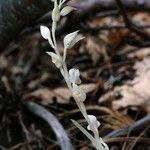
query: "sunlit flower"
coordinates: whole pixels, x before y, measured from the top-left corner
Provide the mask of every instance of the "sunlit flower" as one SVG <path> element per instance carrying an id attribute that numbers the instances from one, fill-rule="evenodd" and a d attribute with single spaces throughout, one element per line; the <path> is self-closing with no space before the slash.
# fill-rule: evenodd
<path id="1" fill-rule="evenodd" d="M 93 115 L 88 115 L 88 117 L 90 121 L 94 128 L 98 128 L 100 126 L 100 122 L 96 120 L 98 119 Z M 89 124 L 87 127 L 88 130 L 92 130 L 91 126 Z"/>
<path id="2" fill-rule="evenodd" d="M 55 67 L 60 68 L 62 66 L 62 62 L 59 56 L 52 52 L 46 52 L 47 54 L 51 56 L 52 60 L 52 62 L 57 66 Z"/>
<path id="3" fill-rule="evenodd" d="M 78 86 L 79 85 L 73 84 L 73 89 L 72 93 L 73 91 L 73 96 L 76 100 L 84 102 L 82 101 L 85 101 L 86 97 L 86 96 L 85 92 Z"/>
<path id="4" fill-rule="evenodd" d="M 70 81 L 71 83 L 76 84 L 80 84 L 81 82 L 80 77 L 79 79 L 80 74 L 79 70 L 74 68 L 73 68 L 69 70 L 69 73 L 70 77 L 69 75 Z"/>
<path id="5" fill-rule="evenodd" d="M 76 43 L 84 38 L 84 37 L 78 34 L 79 31 L 74 31 L 76 32 L 73 32 L 69 34 L 64 37 L 64 42 L 63 40 L 64 44 L 65 49 L 69 49 L 73 47 Z"/>

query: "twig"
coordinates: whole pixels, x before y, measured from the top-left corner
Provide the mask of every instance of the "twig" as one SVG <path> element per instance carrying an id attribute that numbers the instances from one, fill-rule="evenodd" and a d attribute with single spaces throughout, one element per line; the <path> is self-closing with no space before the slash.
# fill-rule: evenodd
<path id="1" fill-rule="evenodd" d="M 122 128 L 111 132 L 105 136 L 103 137 L 107 138 L 116 137 L 123 136 L 127 135 L 127 134 L 129 131 L 130 129 L 131 133 L 135 132 L 133 133 L 138 132 L 139 132 L 144 129 L 146 128 L 144 127 L 147 127 L 150 123 L 150 116 L 149 115 L 137 121 L 132 125 L 131 126 Z"/>
<path id="2" fill-rule="evenodd" d="M 27 104 L 27 108 L 33 113 L 44 120 L 48 123 L 55 133 L 58 141 L 62 150 L 74 150 L 74 149 L 71 143 L 69 138 L 64 129 L 55 116 L 49 112 L 43 107 L 33 102 L 28 102 Z"/>
<path id="3" fill-rule="evenodd" d="M 137 139 L 137 137 L 116 137 L 112 138 L 105 139 L 103 140 L 107 143 L 112 143 L 125 142 L 129 142 L 133 141 Z M 149 138 L 139 137 L 137 141 L 138 142 L 148 144 L 150 144 L 150 139 Z"/>
<path id="4" fill-rule="evenodd" d="M 0 149 L 2 150 L 6 150 L 8 149 L 0 145 Z"/>
<path id="5" fill-rule="evenodd" d="M 92 28 L 88 27 L 83 27 L 83 31 L 88 32 L 96 33 L 101 30 L 107 30 L 118 29 L 122 29 L 126 30 L 128 28 L 124 25 L 100 25 L 102 26 L 90 27 Z M 150 25 L 138 25 L 138 28 L 143 29 L 150 28 Z"/>
<path id="6" fill-rule="evenodd" d="M 21 125 L 22 129 L 25 134 L 26 140 L 27 138 L 27 140 L 29 144 L 31 140 L 30 137 L 29 133 L 24 124 L 22 118 L 21 114 L 18 112 L 18 118 Z M 32 149 L 28 143 L 27 145 L 29 149 L 29 150 L 33 150 Z"/>
<path id="7" fill-rule="evenodd" d="M 121 13 L 125 24 L 127 28 L 131 31 L 144 38 L 148 40 L 150 40 L 150 35 L 149 35 L 146 33 L 140 30 L 128 17 L 124 6 L 121 1 L 122 0 L 116 0 L 118 7 Z"/>
<path id="8" fill-rule="evenodd" d="M 27 141 L 19 143 L 13 146 L 6 150 L 16 150 L 21 149 L 21 147 L 31 144 L 35 143 L 37 143 L 33 140 L 29 142 Z"/>

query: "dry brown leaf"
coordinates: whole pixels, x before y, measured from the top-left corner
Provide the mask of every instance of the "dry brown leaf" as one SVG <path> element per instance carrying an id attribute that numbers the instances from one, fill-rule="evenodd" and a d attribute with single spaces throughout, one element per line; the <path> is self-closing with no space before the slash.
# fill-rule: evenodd
<path id="1" fill-rule="evenodd" d="M 85 45 L 87 50 L 91 57 L 94 63 L 94 64 L 98 62 L 99 58 L 104 57 L 104 59 L 106 62 L 110 60 L 109 59 L 108 54 L 114 52 L 115 49 L 116 51 L 116 48 L 120 43 L 123 37 L 128 33 L 127 30 L 117 29 L 114 29 L 110 30 L 99 30 L 100 32 L 96 34 L 99 36 L 93 37 L 91 35 L 87 37 L 86 38 L 86 45 Z M 104 26 L 109 28 L 109 26 L 122 25 L 122 24 L 119 18 L 116 19 L 116 17 L 108 17 L 104 18 L 99 18 L 91 20 L 88 23 L 89 27 L 91 28 L 95 28 L 99 27 Z"/>
<path id="2" fill-rule="evenodd" d="M 46 105 L 46 104 L 54 102 L 53 101 L 53 99 L 55 96 L 52 90 L 47 88 L 40 88 L 42 89 L 38 89 L 26 95 L 25 98 L 34 97 L 42 100 L 41 103 Z"/>
<path id="3" fill-rule="evenodd" d="M 132 58 L 136 58 L 143 59 L 145 57 L 150 56 L 150 48 L 141 48 L 141 49 L 133 51 L 127 55 L 127 57 Z"/>
<path id="4" fill-rule="evenodd" d="M 35 79 L 29 82 L 28 87 L 30 89 L 34 89 L 35 88 L 43 82 L 44 82 L 49 78 L 50 74 L 46 72 L 44 73 L 43 73 L 41 77 L 37 79 Z"/>
<path id="5" fill-rule="evenodd" d="M 1 55 L 0 58 L 0 62 L 1 66 L 0 64 L 0 69 L 3 69 L 8 67 L 8 61 L 5 57 Z"/>
<path id="6" fill-rule="evenodd" d="M 143 13 L 139 12 L 141 13 L 137 13 L 133 15 L 132 20 L 138 25 L 149 25 L 150 19 L 150 14 L 147 12 L 141 12 Z M 150 29 L 148 28 L 144 28 L 146 29 L 141 29 L 148 33 L 150 33 Z"/>
<path id="7" fill-rule="evenodd" d="M 149 67 L 150 62 L 150 58 L 147 58 L 140 62 L 137 62 L 134 67 L 136 70 L 136 75 L 137 75 L 133 81 L 130 81 L 128 85 L 124 85 L 120 87 L 116 87 L 113 92 L 111 92 L 108 94 L 99 99 L 99 102 L 106 100 L 106 98 L 108 98 L 113 95 L 116 91 L 119 91 L 121 93 L 122 97 L 120 100 L 116 100 L 114 99 L 112 103 L 113 109 L 118 110 L 116 109 L 125 108 L 129 106 L 138 106 L 142 107 L 146 111 L 150 112 L 150 91 L 149 93 L 150 87 L 150 65 Z"/>
<path id="8" fill-rule="evenodd" d="M 69 103 L 69 102 L 71 95 L 71 94 L 68 88 L 64 87 L 60 87 L 55 89 L 51 90 L 53 89 L 44 88 L 38 89 L 26 95 L 26 97 L 34 97 L 38 98 L 42 100 L 41 103 L 46 105 L 47 104 L 52 103 L 55 97 L 58 103 Z M 87 93 L 94 91 L 97 86 L 96 84 L 92 83 L 88 84 L 84 84 L 80 86 L 83 90 Z"/>
<path id="9" fill-rule="evenodd" d="M 103 45 L 102 47 L 103 43 L 101 46 L 97 43 L 100 43 L 100 40 L 99 42 L 95 40 L 97 39 L 91 36 L 88 36 L 86 39 L 86 48 L 91 57 L 92 60 L 94 64 L 96 64 L 100 58 L 101 57 L 103 56 L 103 52 L 105 47 Z"/>

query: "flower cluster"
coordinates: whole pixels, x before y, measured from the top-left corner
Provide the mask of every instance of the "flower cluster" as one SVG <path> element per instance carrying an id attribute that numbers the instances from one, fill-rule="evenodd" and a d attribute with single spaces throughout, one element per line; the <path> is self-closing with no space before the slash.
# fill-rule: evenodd
<path id="1" fill-rule="evenodd" d="M 69 72 L 69 79 L 72 84 L 72 93 L 74 98 L 79 101 L 84 102 L 86 98 L 86 95 L 84 91 L 78 86 L 81 82 L 80 77 L 79 79 L 80 73 L 78 69 L 70 69 Z"/>
<path id="2" fill-rule="evenodd" d="M 62 7 L 66 0 L 59 0 L 59 4 L 57 0 L 50 0 L 55 3 L 54 4 L 54 8 L 52 11 L 52 26 L 51 31 L 47 26 L 42 26 L 41 25 L 40 30 L 42 37 L 48 41 L 50 45 L 54 50 L 54 52 L 46 52 L 51 58 L 56 67 L 59 69 L 66 82 L 68 87 L 80 110 L 86 120 L 88 124 L 87 129 L 92 131 L 94 135 L 94 137 L 89 134 L 87 130 L 86 130 L 75 121 L 73 119 L 73 123 L 89 138 L 96 148 L 98 150 L 109 150 L 108 146 L 104 143 L 102 139 L 99 137 L 98 128 L 100 125 L 100 123 L 95 116 L 91 115 L 87 115 L 86 109 L 84 103 L 84 102 L 86 98 L 86 94 L 81 88 L 79 85 L 81 84 L 80 73 L 78 69 L 73 68 L 68 71 L 67 68 L 65 61 L 66 59 L 67 50 L 72 48 L 75 44 L 84 38 L 83 36 L 79 34 L 79 31 L 76 31 L 69 34 L 64 37 L 63 43 L 64 47 L 64 51 L 62 57 L 58 49 L 56 40 L 55 31 L 56 33 L 57 22 L 60 20 L 61 16 L 65 16 L 74 10 L 76 10 L 75 8 L 68 6 Z"/>

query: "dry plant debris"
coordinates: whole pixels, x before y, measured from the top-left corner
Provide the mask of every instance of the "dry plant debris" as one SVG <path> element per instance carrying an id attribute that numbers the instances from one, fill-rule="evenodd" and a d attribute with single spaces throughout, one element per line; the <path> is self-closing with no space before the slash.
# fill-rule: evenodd
<path id="1" fill-rule="evenodd" d="M 117 87 L 111 92 L 110 92 L 103 96 L 99 99 L 99 102 L 102 102 L 106 100 L 109 101 L 110 97 L 112 100 L 112 106 L 114 110 L 117 110 L 122 108 L 135 107 L 140 107 L 149 113 L 150 113 L 150 91 L 149 93 L 150 85 L 150 65 L 149 67 L 150 62 L 150 58 L 148 57 L 141 61 L 137 61 L 134 66 L 134 68 L 136 71 L 136 77 L 131 81 L 129 81 L 124 85 Z M 121 99 L 117 100 L 113 99 L 113 93 L 115 93 L 116 92 L 120 92 L 121 96 L 122 96 Z"/>
<path id="2" fill-rule="evenodd" d="M 59 87 L 55 89 L 41 88 L 36 90 L 32 92 L 27 94 L 25 97 L 31 98 L 31 97 L 35 98 L 40 99 L 42 104 L 46 104 L 44 105 L 50 104 L 54 102 L 54 98 L 58 103 L 62 104 L 69 103 L 69 101 L 71 97 L 70 90 L 69 92 L 68 88 L 64 87 Z M 84 84 L 80 86 L 86 93 L 89 93 L 95 90 L 97 86 L 96 84 L 92 83 L 88 84 Z"/>

